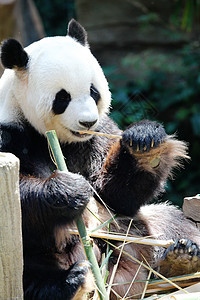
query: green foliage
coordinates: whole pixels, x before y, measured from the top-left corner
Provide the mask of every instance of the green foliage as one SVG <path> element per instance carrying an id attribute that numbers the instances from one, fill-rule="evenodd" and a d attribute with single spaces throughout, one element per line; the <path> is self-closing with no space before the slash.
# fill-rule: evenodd
<path id="1" fill-rule="evenodd" d="M 177 133 L 178 138 L 189 142 L 189 153 L 192 159 L 190 163 L 184 163 L 186 169 L 178 172 L 178 176 L 174 182 L 169 182 L 167 188 L 167 192 L 163 199 L 169 199 L 175 203 L 180 205 L 184 196 L 191 196 L 199 193 L 199 187 L 200 169 L 198 165 L 200 160 L 200 76 L 199 72 L 200 68 L 200 46 L 197 44 L 185 47 L 181 50 L 175 52 L 173 57 L 148 53 L 146 60 L 144 62 L 144 55 L 139 56 L 134 55 L 132 60 L 130 55 L 123 60 L 127 67 L 134 65 L 135 72 L 139 74 L 143 73 L 143 76 L 134 76 L 134 81 L 128 83 L 118 90 L 114 83 L 110 86 L 113 94 L 113 109 L 111 113 L 114 120 L 119 124 L 122 129 L 126 128 L 131 122 L 146 118 L 159 121 L 163 123 L 168 134 Z M 142 67 L 146 63 L 146 69 Z"/>
<path id="2" fill-rule="evenodd" d="M 174 12 L 171 16 L 171 22 L 175 25 L 181 27 L 181 29 L 186 31 L 189 32 L 193 29 L 195 22 L 195 21 L 199 19 L 200 5 L 200 0 L 176 0 L 175 3 Z"/>

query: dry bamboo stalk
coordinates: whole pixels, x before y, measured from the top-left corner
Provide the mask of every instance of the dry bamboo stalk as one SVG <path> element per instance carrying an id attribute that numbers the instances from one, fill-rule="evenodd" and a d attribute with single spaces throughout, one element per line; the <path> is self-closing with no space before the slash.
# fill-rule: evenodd
<path id="1" fill-rule="evenodd" d="M 197 273 L 185 275 L 180 276 L 176 277 L 170 278 L 169 279 L 174 282 L 180 282 L 192 280 L 200 278 L 200 272 L 197 272 Z M 148 284 L 149 289 L 150 288 L 153 288 L 155 286 L 165 284 L 167 283 L 163 280 L 157 280 L 154 282 L 152 282 Z"/>
<path id="2" fill-rule="evenodd" d="M 109 296 L 110 296 L 111 289 L 114 279 L 116 273 L 121 257 L 125 244 L 125 240 L 122 245 L 122 247 L 118 256 L 118 258 L 116 264 L 114 266 L 110 279 L 108 285 L 107 291 Z M 127 229 L 126 236 L 125 236 L 126 238 L 128 234 L 131 227 L 131 226 L 133 219 L 131 219 L 129 223 L 129 225 Z"/>
<path id="3" fill-rule="evenodd" d="M 166 283 L 165 285 L 163 281 L 163 283 L 160 287 L 160 285 L 151 287 L 146 290 L 146 294 L 145 295 L 155 294 L 156 293 L 163 294 L 171 292 L 172 289 L 174 289 L 173 287 Z M 184 291 L 184 289 L 194 285 L 195 284 L 199 283 L 199 281 L 195 281 L 191 282 L 178 282 L 179 287 L 181 287 Z M 174 282 L 173 280 L 172 282 Z"/>
<path id="4" fill-rule="evenodd" d="M 164 247 L 167 248 L 175 242 L 172 240 L 161 240 L 151 239 L 143 237 L 132 237 L 120 235 L 101 232 L 90 232 L 87 234 L 91 237 L 101 238 L 106 239 L 120 241 L 124 242 L 129 242 L 147 245 Z M 73 234 L 78 235 L 78 230 L 74 229 L 68 229 L 69 233 Z"/>
<path id="5" fill-rule="evenodd" d="M 200 293 L 199 291 L 200 287 L 200 283 L 198 283 L 191 286 L 180 291 L 175 292 L 168 295 L 166 295 L 160 298 L 160 300 L 172 300 L 170 299 L 179 300 L 199 300 L 200 298 Z M 187 294 L 184 294 L 185 291 L 187 291 Z"/>
<path id="6" fill-rule="evenodd" d="M 145 299 L 144 298 L 146 294 L 147 289 L 149 282 L 150 279 L 152 274 L 152 270 L 151 272 L 150 270 L 146 281 L 145 284 L 141 298 L 141 299 Z"/>
<path id="7" fill-rule="evenodd" d="M 175 295 L 169 296 L 169 298 L 167 299 L 172 300 L 199 300 L 200 298 L 200 292 L 194 292 L 196 293 L 191 293 L 187 295 L 181 295 L 183 294 L 179 295 Z"/>
<path id="8" fill-rule="evenodd" d="M 93 135 L 104 136 L 110 138 L 122 139 L 122 136 L 120 135 L 107 134 L 105 133 L 97 132 L 89 130 L 85 131 L 77 131 L 81 134 L 89 134 Z"/>
<path id="9" fill-rule="evenodd" d="M 141 261 L 137 259 L 131 255 L 127 252 L 123 250 L 123 253 L 132 260 L 139 264 L 140 264 L 146 269 L 150 271 L 156 275 L 156 276 L 161 278 L 168 283 L 169 283 L 173 286 L 179 290 L 183 291 L 184 293 L 188 293 L 184 288 L 184 290 L 179 286 L 175 283 L 169 280 L 169 279 L 147 265 Z M 113 244 L 109 241 L 107 239 L 107 243 L 113 247 L 115 248 L 119 248 Z"/>
<path id="10" fill-rule="evenodd" d="M 157 286 L 156 288 L 156 286 L 150 289 L 147 289 L 146 292 L 145 296 L 147 297 L 147 295 L 149 296 L 155 294 L 169 294 L 174 287 L 173 287 L 169 285 L 165 286 Z M 179 282 L 178 284 L 180 288 L 184 289 L 183 290 L 188 287 L 195 285 L 193 284 L 197 284 L 200 282 L 195 282 L 187 284 L 185 282 L 184 284 Z M 162 299 L 165 300 L 169 300 L 167 299 Z"/>

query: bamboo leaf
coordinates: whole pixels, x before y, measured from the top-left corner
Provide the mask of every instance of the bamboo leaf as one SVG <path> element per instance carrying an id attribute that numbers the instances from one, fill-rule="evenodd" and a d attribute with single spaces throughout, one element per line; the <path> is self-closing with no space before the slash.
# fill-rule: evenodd
<path id="1" fill-rule="evenodd" d="M 114 215 L 114 216 L 100 225 L 91 231 L 91 233 L 92 233 L 99 230 L 100 229 L 104 228 L 102 227 L 107 227 L 107 225 L 109 225 L 117 216 L 118 215 Z"/>
<path id="2" fill-rule="evenodd" d="M 110 250 L 107 255 L 103 262 L 102 263 L 101 267 L 100 268 L 101 271 L 104 266 L 108 261 L 110 257 L 113 252 L 113 250 Z"/>

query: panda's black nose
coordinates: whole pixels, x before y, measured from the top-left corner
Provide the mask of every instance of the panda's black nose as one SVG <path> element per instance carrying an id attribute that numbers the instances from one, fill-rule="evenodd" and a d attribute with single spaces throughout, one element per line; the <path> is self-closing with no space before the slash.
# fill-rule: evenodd
<path id="1" fill-rule="evenodd" d="M 87 122 L 79 121 L 80 125 L 84 126 L 85 128 L 90 129 L 97 121 L 98 120 L 93 120 L 95 121 Z"/>

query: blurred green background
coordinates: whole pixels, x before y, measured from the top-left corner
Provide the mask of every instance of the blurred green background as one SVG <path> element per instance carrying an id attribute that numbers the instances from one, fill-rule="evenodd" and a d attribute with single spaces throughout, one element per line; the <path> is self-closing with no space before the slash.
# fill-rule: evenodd
<path id="1" fill-rule="evenodd" d="M 108 80 L 113 97 L 111 116 L 119 125 L 123 129 L 131 123 L 144 118 L 148 118 L 163 123 L 168 134 L 176 133 L 179 139 L 189 142 L 189 153 L 192 159 L 184 164 L 185 168 L 176 172 L 175 181 L 169 181 L 167 185 L 167 192 L 162 196 L 162 200 L 169 200 L 181 206 L 184 197 L 196 195 L 200 190 L 200 71 L 200 0 L 173 0 L 169 1 L 159 0 L 154 1 L 148 0 L 43 0 L 34 0 L 43 24 L 46 36 L 59 35 L 65 35 L 68 21 L 74 16 L 87 30 L 89 43 L 92 51 L 102 66 Z"/>

